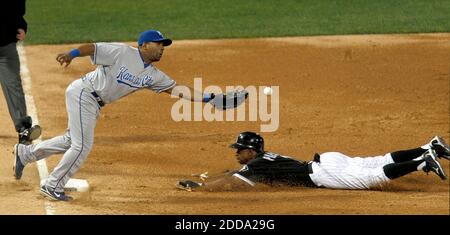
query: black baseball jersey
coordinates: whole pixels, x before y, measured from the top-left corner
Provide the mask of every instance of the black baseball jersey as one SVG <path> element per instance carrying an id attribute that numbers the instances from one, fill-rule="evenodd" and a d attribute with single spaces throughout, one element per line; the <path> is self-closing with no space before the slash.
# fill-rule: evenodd
<path id="1" fill-rule="evenodd" d="M 234 174 L 234 176 L 254 186 L 255 182 L 273 185 L 307 186 L 312 187 L 316 187 L 309 176 L 310 169 L 307 162 L 280 155 L 274 153 L 267 152 L 258 154 L 256 158 L 250 161 L 239 171 Z"/>

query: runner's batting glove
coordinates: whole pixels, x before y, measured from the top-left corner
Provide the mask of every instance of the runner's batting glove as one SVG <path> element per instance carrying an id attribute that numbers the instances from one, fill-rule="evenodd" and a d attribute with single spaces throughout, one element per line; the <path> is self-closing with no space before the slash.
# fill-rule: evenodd
<path id="1" fill-rule="evenodd" d="M 189 191 L 194 191 L 194 189 L 199 187 L 203 186 L 203 183 L 197 183 L 193 181 L 189 180 L 184 180 L 186 181 L 179 181 L 177 187 L 179 189 Z"/>
<path id="2" fill-rule="evenodd" d="M 208 172 L 203 172 L 205 173 L 197 174 L 192 174 L 193 177 L 198 177 L 203 181 L 205 181 L 208 177 Z"/>

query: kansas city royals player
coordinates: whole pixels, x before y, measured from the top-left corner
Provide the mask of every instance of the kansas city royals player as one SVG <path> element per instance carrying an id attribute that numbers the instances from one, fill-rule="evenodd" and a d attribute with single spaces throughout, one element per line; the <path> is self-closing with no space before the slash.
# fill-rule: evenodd
<path id="1" fill-rule="evenodd" d="M 257 182 L 272 185 L 282 185 L 332 188 L 337 189 L 370 189 L 389 181 L 415 171 L 434 172 L 443 180 L 447 178 L 438 158 L 450 160 L 450 148 L 441 137 L 436 136 L 427 144 L 421 147 L 407 150 L 392 152 L 381 156 L 367 157 L 350 157 L 338 152 L 328 152 L 321 154 L 316 154 L 313 161 L 302 161 L 278 154 L 264 151 L 264 139 L 259 135 L 253 132 L 244 132 L 239 134 L 236 142 L 229 147 L 237 149 L 236 157 L 240 164 L 244 165 L 242 169 L 221 177 L 214 180 L 201 183 L 190 181 L 180 181 L 178 187 L 182 189 L 191 190 L 195 188 L 202 190 L 211 190 L 227 188 L 239 188 L 247 186 L 254 186 Z"/>
<path id="2" fill-rule="evenodd" d="M 113 102 L 140 89 L 148 89 L 158 93 L 164 92 L 171 93 L 192 101 L 208 102 L 212 98 L 211 94 L 184 95 L 179 91 L 175 81 L 154 66 L 153 63 L 160 60 L 164 51 L 164 47 L 171 45 L 172 41 L 164 37 L 158 30 L 147 30 L 142 33 L 138 40 L 138 48 L 116 43 L 101 43 L 85 44 L 69 52 L 58 54 L 56 60 L 62 65 L 68 66 L 75 57 L 90 56 L 93 64 L 99 65 L 96 69 L 70 84 L 66 91 L 66 105 L 68 116 L 68 128 L 65 134 L 42 142 L 38 144 L 26 146 L 21 144 L 15 145 L 14 150 L 15 159 L 14 170 L 16 179 L 20 179 L 24 168 L 26 164 L 48 157 L 53 154 L 64 153 L 62 158 L 40 190 L 43 195 L 54 200 L 67 201 L 73 199 L 64 193 L 64 186 L 72 175 L 78 171 L 92 149 L 94 138 L 94 129 L 102 106 Z M 197 91 L 190 88 L 192 94 Z M 195 97 L 204 97 L 198 101 Z"/>

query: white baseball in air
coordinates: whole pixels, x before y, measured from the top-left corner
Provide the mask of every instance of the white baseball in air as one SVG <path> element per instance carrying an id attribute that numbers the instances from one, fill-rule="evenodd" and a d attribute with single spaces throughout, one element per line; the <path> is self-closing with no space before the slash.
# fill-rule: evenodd
<path id="1" fill-rule="evenodd" d="M 272 90 L 270 87 L 265 87 L 263 91 L 264 94 L 267 95 L 271 95 L 273 91 Z"/>

